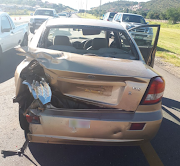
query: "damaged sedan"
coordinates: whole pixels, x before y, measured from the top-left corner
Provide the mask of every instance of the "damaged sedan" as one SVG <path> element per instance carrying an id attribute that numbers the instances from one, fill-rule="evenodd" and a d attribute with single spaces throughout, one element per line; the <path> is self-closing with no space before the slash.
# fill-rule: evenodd
<path id="1" fill-rule="evenodd" d="M 152 69 L 159 35 L 160 26 L 156 25 L 144 25 L 143 28 L 152 27 L 154 32 L 154 42 L 149 46 L 137 45 L 135 41 L 127 30 L 118 24 L 100 20 L 80 19 L 61 19 L 57 18 L 48 20 L 39 28 L 31 41 L 28 48 L 20 48 L 20 56 L 27 56 L 16 69 L 15 76 L 16 95 L 13 101 L 19 104 L 19 120 L 21 128 L 25 131 L 26 135 L 30 142 L 65 144 L 89 144 L 98 145 L 102 144 L 107 145 L 120 144 L 130 142 L 141 142 L 152 139 L 158 131 L 163 118 L 161 106 L 161 101 L 165 87 L 164 79 Z M 134 28 L 142 28 L 142 26 Z"/>

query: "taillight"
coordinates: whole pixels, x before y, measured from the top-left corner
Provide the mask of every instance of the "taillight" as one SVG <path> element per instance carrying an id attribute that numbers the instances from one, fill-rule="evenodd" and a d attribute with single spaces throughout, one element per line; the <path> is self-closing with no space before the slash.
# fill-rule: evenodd
<path id="1" fill-rule="evenodd" d="M 159 103 L 157 102 L 161 101 L 164 91 L 165 87 L 165 82 L 163 78 L 161 77 L 156 77 L 152 79 L 149 84 L 149 87 L 148 87 L 146 92 L 141 103 L 141 104 L 145 105 Z"/>
<path id="2" fill-rule="evenodd" d="M 107 21 L 110 21 L 108 18 Z"/>
<path id="3" fill-rule="evenodd" d="M 40 120 L 39 116 L 31 115 L 26 114 L 26 119 L 28 123 L 31 123 L 40 124 Z"/>

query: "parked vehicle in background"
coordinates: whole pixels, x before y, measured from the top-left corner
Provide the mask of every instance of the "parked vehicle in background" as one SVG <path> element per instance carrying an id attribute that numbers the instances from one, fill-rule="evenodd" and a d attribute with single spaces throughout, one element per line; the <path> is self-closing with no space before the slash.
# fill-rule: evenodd
<path id="1" fill-rule="evenodd" d="M 108 21 L 112 21 L 114 16 L 116 13 L 114 12 L 107 12 L 105 15 L 104 13 L 103 20 Z"/>
<path id="2" fill-rule="evenodd" d="M 118 13 L 114 16 L 113 21 L 113 22 L 117 22 L 121 24 L 127 30 L 132 28 L 135 27 L 142 25 L 146 25 L 147 24 L 144 18 L 140 15 L 128 13 Z M 143 27 L 145 28 L 141 27 L 143 28 L 136 29 L 129 32 L 139 45 L 143 45 L 145 42 L 147 46 L 152 44 L 153 34 L 153 28 L 149 27 L 150 28 Z"/>
<path id="3" fill-rule="evenodd" d="M 16 26 L 9 15 L 7 13 L 1 12 L 0 13 L 0 28 L 1 26 L 0 35 L 0 58 L 2 54 L 2 53 L 19 45 L 23 46 L 27 46 L 28 45 L 28 41 L 29 27 L 28 23 Z"/>
<path id="4" fill-rule="evenodd" d="M 36 10 L 34 14 L 32 13 L 31 12 L 30 23 L 30 29 L 31 33 L 35 33 L 33 32 L 40 27 L 46 20 L 50 18 L 59 17 L 57 14 L 55 9 L 43 8 L 40 8 L 36 9 Z"/>
<path id="5" fill-rule="evenodd" d="M 144 25 L 147 27 L 152 27 L 158 29 L 153 47 L 138 47 L 127 31 L 121 25 L 110 22 L 98 20 L 73 18 L 71 19 L 62 19 L 58 18 L 49 20 L 39 28 L 30 43 L 28 51 L 22 49 L 21 54 L 27 57 L 17 68 L 15 74 L 16 96 L 13 101 L 19 103 L 19 117 L 21 128 L 26 131 L 29 141 L 34 142 L 46 143 L 89 144 L 98 145 L 102 144 L 109 145 L 116 145 L 121 143 L 146 141 L 152 139 L 156 134 L 161 124 L 163 116 L 162 114 L 161 101 L 165 87 L 165 83 L 163 78 L 150 67 L 153 67 L 160 27 L 159 25 Z"/>
<path id="6" fill-rule="evenodd" d="M 72 14 L 70 10 L 70 12 L 65 11 L 60 13 L 64 13 L 68 16 L 66 17 L 71 17 Z"/>
<path id="7" fill-rule="evenodd" d="M 58 16 L 61 18 L 65 18 L 69 17 L 67 13 L 58 13 Z"/>

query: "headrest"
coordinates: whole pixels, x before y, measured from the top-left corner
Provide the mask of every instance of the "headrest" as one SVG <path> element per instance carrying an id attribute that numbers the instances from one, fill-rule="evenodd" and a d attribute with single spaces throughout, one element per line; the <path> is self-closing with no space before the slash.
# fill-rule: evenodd
<path id="1" fill-rule="evenodd" d="M 71 44 L 68 37 L 66 36 L 55 36 L 53 41 L 53 45 L 62 45 L 71 46 Z"/>
<path id="2" fill-rule="evenodd" d="M 108 44 L 106 39 L 104 38 L 94 38 L 92 41 L 92 48 L 95 50 L 99 50 L 100 48 L 104 48 L 108 47 Z"/>

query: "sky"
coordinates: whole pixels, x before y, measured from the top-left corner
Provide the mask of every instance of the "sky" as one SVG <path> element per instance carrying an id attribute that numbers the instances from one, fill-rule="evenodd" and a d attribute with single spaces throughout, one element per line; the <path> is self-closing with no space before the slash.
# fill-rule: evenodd
<path id="1" fill-rule="evenodd" d="M 76 9 L 86 9 L 86 1 L 87 3 L 87 9 L 90 9 L 92 7 L 96 7 L 100 5 L 100 0 L 46 0 L 52 3 L 60 3 L 64 5 L 69 6 Z M 103 4 L 109 2 L 118 1 L 116 0 L 101 0 L 101 4 Z M 147 0 L 128 0 L 130 1 L 145 2 L 149 0 Z"/>

